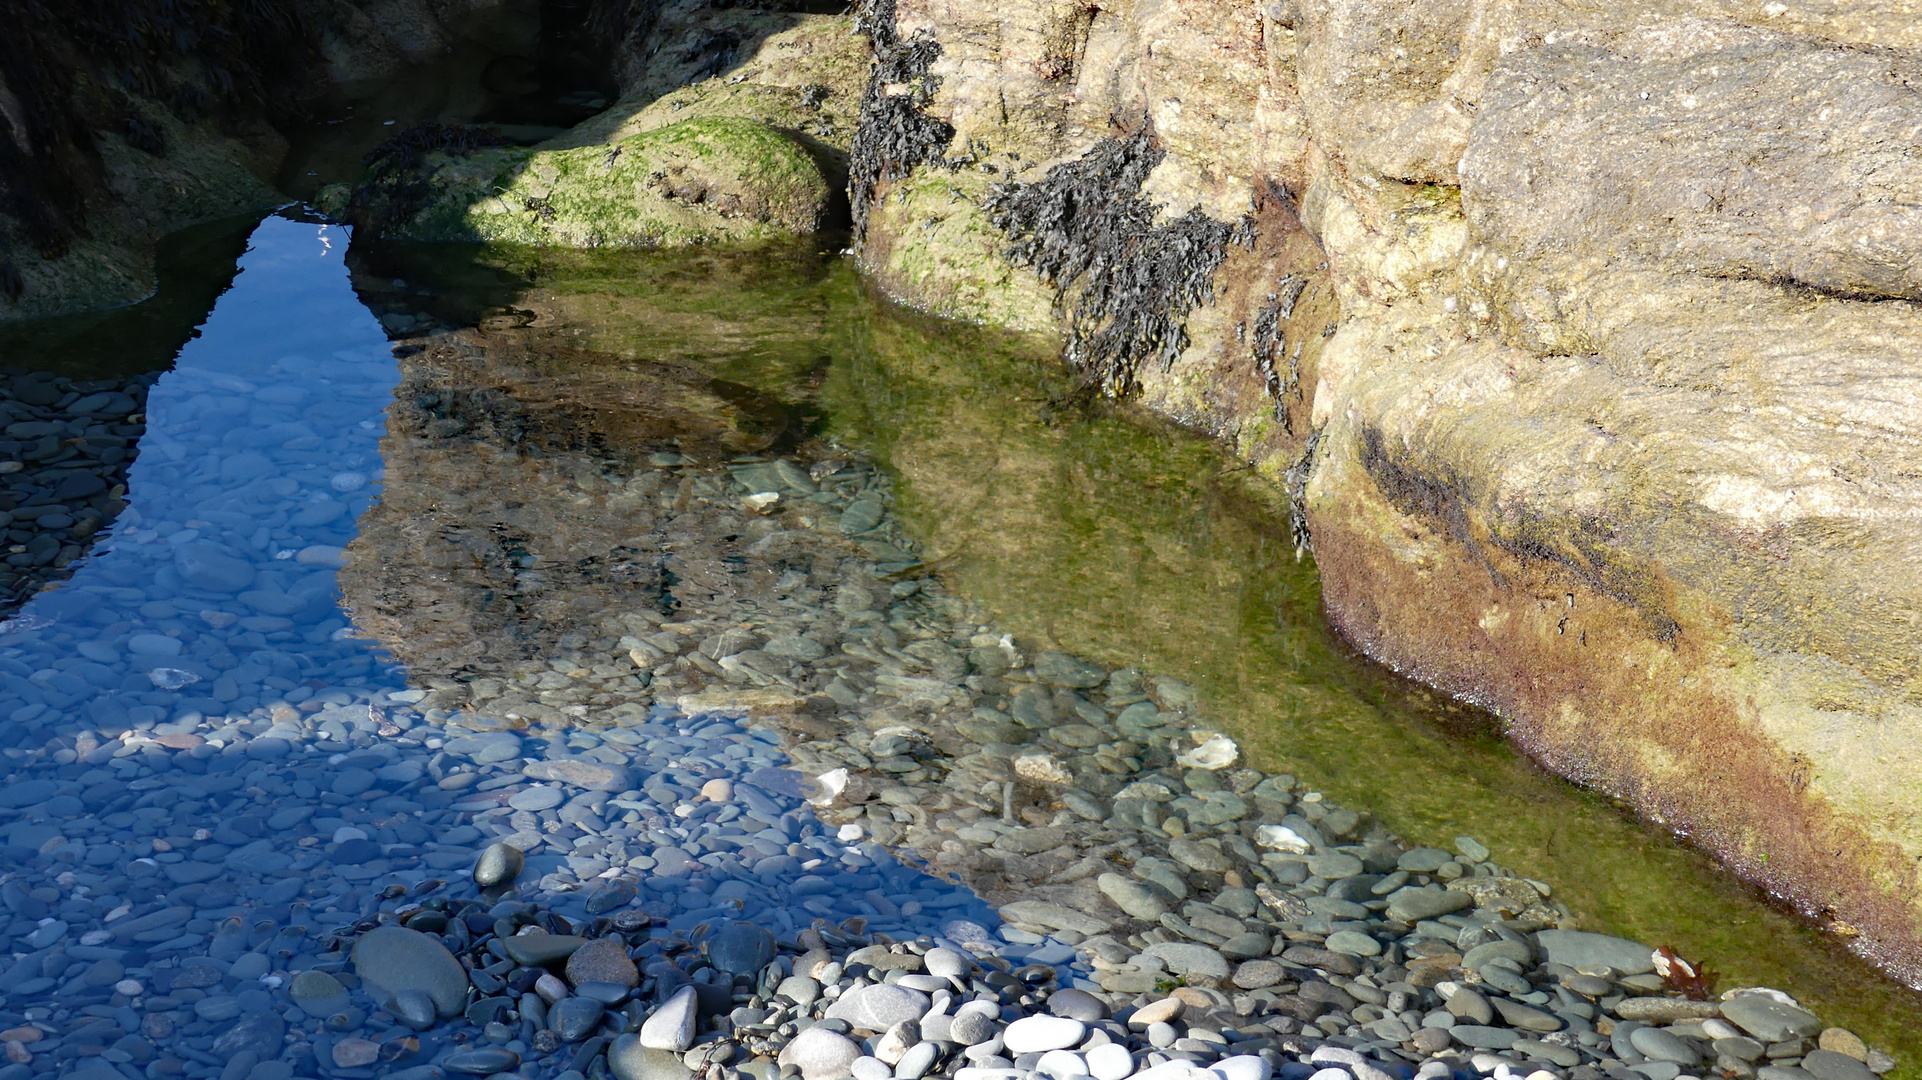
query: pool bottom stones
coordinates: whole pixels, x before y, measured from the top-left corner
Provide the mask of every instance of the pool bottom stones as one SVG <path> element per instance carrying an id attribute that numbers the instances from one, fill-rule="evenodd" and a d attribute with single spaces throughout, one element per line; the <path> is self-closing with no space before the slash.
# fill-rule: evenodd
<path id="1" fill-rule="evenodd" d="M 706 416 L 694 439 L 613 445 L 578 399 L 546 392 L 530 359 L 511 409 L 436 415 L 444 397 L 389 411 L 392 394 L 453 348 L 487 358 L 485 335 L 432 334 L 397 368 L 321 229 L 288 221 L 262 227 L 238 284 L 149 399 L 148 440 L 112 542 L 0 632 L 0 687 L 8 696 L 0 822 L 7 963 L 0 971 L 0 1076 L 263 1078 L 483 1075 L 667 1080 L 1098 1077 L 1366 1080 L 1481 1074 L 1563 1080 L 1671 1080 L 1714 1073 L 1761 1080 L 1861 1080 L 1894 1064 L 1770 990 L 1695 1002 L 1688 973 L 1640 944 L 1569 929 L 1547 885 L 1510 875 L 1473 839 L 1412 851 L 1365 816 L 1246 763 L 1181 682 L 1017 642 L 949 595 L 894 519 L 889 478 L 853 452 L 815 441 L 790 450 L 758 409 L 716 410 L 692 382 L 661 394 L 654 420 Z M 275 289 L 297 290 L 313 321 L 287 324 Z M 613 375 L 591 398 L 620 400 Z"/>

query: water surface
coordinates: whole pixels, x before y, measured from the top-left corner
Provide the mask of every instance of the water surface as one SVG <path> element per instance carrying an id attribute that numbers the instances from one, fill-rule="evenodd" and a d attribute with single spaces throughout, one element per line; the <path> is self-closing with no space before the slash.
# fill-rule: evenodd
<path id="1" fill-rule="evenodd" d="M 1355 654 L 1326 624 L 1312 561 L 1296 559 L 1281 495 L 1201 437 L 1131 408 L 1080 407 L 1049 343 L 920 317 L 875 298 L 825 244 L 799 244 L 751 252 L 535 253 L 395 245 L 366 253 L 363 267 L 434 284 L 423 306 L 450 320 L 502 319 L 533 341 L 562 342 L 610 379 L 638 361 L 683 363 L 784 399 L 812 432 L 876 455 L 897 474 L 904 518 L 955 591 L 985 605 L 997 622 L 1041 644 L 1184 679 L 1201 688 L 1209 715 L 1251 748 L 1258 768 L 1296 774 L 1347 806 L 1369 810 L 1411 842 L 1448 847 L 1459 834 L 1484 840 L 1501 863 L 1550 884 L 1585 927 L 1666 945 L 1722 974 L 1719 989 L 1763 984 L 1786 988 L 1825 1016 L 1912 1062 L 1922 1053 L 1922 1000 L 1848 952 L 1845 943 L 1772 904 L 1701 854 L 1600 797 L 1543 772 L 1504 743 L 1495 719 L 1408 682 Z"/>
<path id="2" fill-rule="evenodd" d="M 1291 773 L 1421 844 L 1475 835 L 1506 865 L 1550 883 L 1586 926 L 1662 944 L 1723 973 L 1722 986 L 1774 984 L 1911 1063 L 1918 1056 L 1922 1006 L 1817 930 L 1773 907 L 1694 851 L 1534 768 L 1505 745 L 1489 717 L 1438 698 L 1355 656 L 1326 628 L 1312 562 L 1296 560 L 1278 495 L 1202 439 L 1126 408 L 1078 406 L 1048 343 L 922 319 L 876 300 L 826 242 L 740 251 L 554 254 L 398 246 L 355 250 L 349 289 L 340 229 L 277 218 L 263 225 L 232 289 L 154 391 L 126 514 L 65 586 L 41 594 L 0 637 L 0 707 L 17 762 L 36 763 L 46 742 L 50 770 L 83 757 L 76 736 L 207 731 L 209 717 L 228 717 L 243 740 L 298 729 L 339 731 L 353 753 L 384 741 L 370 705 L 400 713 L 420 690 L 340 610 L 335 565 L 383 484 L 423 485 L 379 456 L 396 409 L 436 409 L 433 420 L 494 424 L 489 458 L 446 456 L 472 487 L 508 464 L 537 479 L 512 493 L 529 520 L 577 521 L 579 501 L 609 476 L 638 470 L 669 439 L 709 440 L 715 454 L 834 443 L 875 456 L 893 471 L 905 521 L 950 587 L 1032 642 L 1182 678 L 1200 687 L 1210 719 L 1237 735 L 1264 770 Z M 495 404 L 466 414 L 404 379 L 377 316 L 396 328 L 481 327 L 464 360 L 468 382 L 487 382 Z M 515 650 L 580 651 L 558 608 L 486 629 L 502 651 L 446 660 L 447 678 L 480 679 Z M 59 824 L 28 810 L 7 835 L 15 850 L 44 847 Z M 494 602 L 485 567 L 461 586 L 477 605 Z M 595 858 L 553 854 L 544 871 L 586 870 Z M 326 900 L 344 914 L 367 898 L 352 889 Z M 575 752 L 601 744 L 585 732 L 556 736 Z M 710 424 L 688 428 L 686 403 L 699 399 Z M 540 585 L 518 562 L 502 580 Z M 394 811 L 433 824 L 438 807 Z M 681 433 L 654 422 L 673 411 Z"/>

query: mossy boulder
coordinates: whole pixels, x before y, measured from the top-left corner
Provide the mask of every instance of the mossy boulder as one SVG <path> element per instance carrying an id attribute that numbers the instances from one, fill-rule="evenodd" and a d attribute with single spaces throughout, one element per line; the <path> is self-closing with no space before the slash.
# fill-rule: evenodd
<path id="1" fill-rule="evenodd" d="M 767 124 L 736 117 L 701 117 L 638 133 L 612 143 L 565 148 L 490 147 L 463 154 L 436 152 L 424 156 L 417 165 L 376 175 L 355 194 L 350 220 L 394 239 L 583 247 L 673 246 L 722 241 L 750 241 L 817 231 L 828 219 L 835 192 L 812 154 L 791 136 Z"/>

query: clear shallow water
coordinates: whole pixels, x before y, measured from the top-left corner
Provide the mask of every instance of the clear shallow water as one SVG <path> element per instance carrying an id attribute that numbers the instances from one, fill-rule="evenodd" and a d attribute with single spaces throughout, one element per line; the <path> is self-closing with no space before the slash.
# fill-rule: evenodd
<path id="1" fill-rule="evenodd" d="M 321 683 L 337 696 L 360 697 L 406 685 L 367 642 L 352 637 L 336 604 L 334 570 L 359 516 L 378 492 L 381 467 L 377 449 L 398 369 L 381 329 L 346 284 L 342 229 L 271 217 L 257 229 L 234 288 L 222 295 L 206 323 L 148 395 L 147 429 L 128 475 L 128 507 L 71 580 L 32 599 L 7 625 L 0 648 L 10 674 L 0 704 L 15 725 L 31 725 L 52 713 L 116 733 L 142 721 L 163 726 L 307 700 Z M 84 661 L 60 671 L 54 664 L 77 657 Z"/>
<path id="2" fill-rule="evenodd" d="M 6 1011 L 133 1008 L 82 975 L 109 961 L 164 992 L 196 958 L 263 942 L 289 972 L 322 956 L 320 932 L 395 906 L 380 890 L 460 876 L 486 838 L 520 835 L 533 853 L 529 875 L 581 881 L 609 865 L 608 851 L 504 803 L 524 757 L 607 757 L 687 794 L 712 777 L 747 778 L 782 761 L 772 738 L 740 725 L 643 708 L 616 728 L 547 727 L 524 736 L 444 724 L 377 645 L 350 634 L 331 561 L 373 499 L 402 487 L 431 501 L 436 474 L 389 476 L 380 454 L 396 408 L 420 407 L 371 312 L 490 327 L 466 361 L 499 398 L 466 418 L 510 416 L 516 445 L 619 477 L 670 433 L 641 415 L 686 424 L 686 407 L 660 408 L 664 383 L 714 401 L 713 379 L 747 390 L 690 437 L 749 449 L 831 435 L 880 456 L 896 473 L 905 519 L 953 586 L 1035 641 L 1186 678 L 1203 690 L 1210 717 L 1255 750 L 1257 765 L 1297 774 L 1418 842 L 1478 835 L 1501 861 L 1547 881 L 1593 927 L 1669 944 L 1725 973 L 1723 985 L 1777 984 L 1911 1062 L 1922 1015 L 1913 999 L 1688 851 L 1519 761 L 1481 716 L 1451 707 L 1349 655 L 1321 623 L 1312 566 L 1294 563 L 1278 505 L 1202 441 L 1128 412 L 1074 410 L 1044 345 L 908 317 L 866 297 L 844 264 L 813 249 L 568 256 L 397 248 L 356 253 L 352 288 L 337 229 L 271 218 L 256 235 L 235 285 L 151 396 L 147 436 L 130 477 L 130 510 L 65 587 L 38 596 L 0 638 L 0 715 L 10 716 L 7 851 L 26 871 L 7 931 L 24 960 L 0 973 Z M 801 925 L 825 911 L 859 910 L 891 926 L 870 890 L 912 901 L 937 926 L 957 912 L 990 919 L 969 896 L 823 831 L 792 792 L 769 779 L 751 821 L 799 850 L 840 894 L 784 895 L 782 868 L 729 863 L 730 890 L 664 873 L 643 874 L 643 899 L 688 929 L 733 911 Z M 157 1044 L 211 1048 L 236 1017 L 282 1016 L 286 1000 L 227 975 L 212 1010 L 178 1002 L 179 1025 Z M 592 483 L 568 488 L 517 449 L 529 522 L 562 521 Z M 636 833 L 742 828 L 715 807 L 689 820 L 599 801 Z M 182 921 L 79 945 L 124 903 L 131 919 L 186 909 Z M 508 463 L 448 450 L 473 483 Z M 555 609 L 534 645 L 565 648 L 567 612 Z"/>
<path id="3" fill-rule="evenodd" d="M 634 901 L 672 936 L 695 942 L 737 918 L 787 936 L 821 918 L 863 917 L 876 930 L 980 941 L 997 920 L 972 892 L 902 865 L 873 843 L 823 827 L 806 805 L 775 733 L 729 718 L 642 703 L 617 729 L 521 731 L 500 714 L 423 712 L 405 671 L 349 625 L 336 571 L 360 519 L 384 488 L 380 448 L 401 370 L 378 324 L 350 287 L 339 227 L 272 217 L 255 229 L 232 286 L 147 397 L 147 429 L 129 476 L 128 507 L 67 581 L 37 595 L 0 627 L 0 846 L 9 870 L 0 890 L 0 930 L 12 959 L 0 971 L 0 1026 L 36 1028 L 29 1064 L 0 1065 L 8 1080 L 76 1061 L 92 1075 L 219 1075 L 241 1053 L 261 1061 L 252 1076 L 376 1076 L 461 1051 L 480 1026 L 445 1022 L 417 1036 L 357 998 L 290 998 L 296 974 L 319 970 L 356 985 L 340 943 L 358 931 L 477 895 L 468 873 L 485 843 L 506 837 L 527 853 L 522 889 L 575 926 L 588 921 L 597 878 L 626 876 Z M 1002 938 L 992 943 L 1015 960 L 1063 963 L 1070 949 Z M 379 1044 L 378 1065 L 337 1068 L 333 1049 L 350 1038 Z M 528 1055 L 538 1022 L 530 1014 L 489 1042 Z M 532 768 L 559 762 L 601 778 L 583 790 Z M 727 798 L 696 795 L 718 779 L 733 785 Z"/>
<path id="4" fill-rule="evenodd" d="M 1541 772 L 1506 745 L 1493 718 L 1449 702 L 1354 655 L 1325 625 L 1312 562 L 1296 562 L 1280 499 L 1201 438 L 1129 409 L 1079 410 L 1047 344 L 917 317 L 872 298 L 844 263 L 810 244 L 753 253 L 537 253 L 395 246 L 363 255 L 367 276 L 431 284 L 434 294 L 411 303 L 457 323 L 517 312 L 510 335 L 567 347 L 570 365 L 617 386 L 640 361 L 677 361 L 782 398 L 810 429 L 875 454 L 896 474 L 903 518 L 956 593 L 981 602 L 1006 629 L 1103 661 L 1182 677 L 1202 689 L 1209 717 L 1252 748 L 1260 768 L 1295 774 L 1351 807 L 1367 809 L 1410 841 L 1446 846 L 1463 833 L 1486 840 L 1501 863 L 1550 883 L 1588 927 L 1667 945 L 1723 974 L 1719 986 L 1779 985 L 1911 1064 L 1922 1051 L 1922 1001 L 1848 953 L 1843 943 L 1774 906 L 1692 849 L 1636 821 L 1612 803 Z"/>

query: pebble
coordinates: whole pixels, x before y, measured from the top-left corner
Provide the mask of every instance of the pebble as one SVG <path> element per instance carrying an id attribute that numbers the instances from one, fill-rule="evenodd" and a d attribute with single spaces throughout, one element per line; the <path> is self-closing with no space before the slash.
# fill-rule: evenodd
<path id="1" fill-rule="evenodd" d="M 1084 1056 L 1089 1074 L 1097 1080 L 1125 1080 L 1136 1070 L 1136 1061 L 1127 1048 L 1118 1043 L 1108 1043 L 1090 1048 Z"/>
<path id="2" fill-rule="evenodd" d="M 690 1080 L 693 1072 L 685 1063 L 680 1053 L 642 1046 L 637 1035 L 629 1033 L 618 1036 L 608 1048 L 607 1057 L 609 1070 L 617 1080 Z"/>
<path id="3" fill-rule="evenodd" d="M 996 1025 L 992 1019 L 978 1012 L 963 1012 L 955 1016 L 949 1028 L 950 1036 L 953 1041 L 963 1045 L 970 1046 L 987 1042 L 996 1035 Z"/>
<path id="4" fill-rule="evenodd" d="M 625 942 L 617 938 L 601 938 L 585 942 L 569 954 L 565 966 L 567 981 L 577 987 L 589 983 L 613 984 L 623 988 L 632 988 L 640 985 L 640 972 L 629 954 Z"/>
<path id="5" fill-rule="evenodd" d="M 474 881 L 483 888 L 509 883 L 518 877 L 525 865 L 524 854 L 517 848 L 504 842 L 490 845 L 483 851 L 473 870 Z"/>
<path id="6" fill-rule="evenodd" d="M 679 1052 L 686 1050 L 692 1045 L 695 1033 L 697 994 L 692 986 L 681 989 L 651 1013 L 641 1026 L 639 1036 L 641 1045 L 646 1048 Z"/>
<path id="7" fill-rule="evenodd" d="M 358 937 L 351 952 L 356 975 L 373 989 L 390 997 L 405 989 L 419 990 L 427 996 L 441 1017 L 455 1016 L 464 1008 L 468 979 L 460 964 L 439 940 L 419 932 L 396 926 L 381 926 Z"/>
<path id="8" fill-rule="evenodd" d="M 762 927 L 747 922 L 731 922 L 719 930 L 707 942 L 706 949 L 709 960 L 719 970 L 737 975 L 750 975 L 758 972 L 774 959 L 776 944 L 771 934 Z"/>
<path id="9" fill-rule="evenodd" d="M 863 1056 L 859 1046 L 843 1035 L 818 1027 L 811 1027 L 797 1035 L 779 1052 L 778 1063 L 782 1066 L 797 1066 L 805 1080 L 834 1080 L 850 1074 L 848 1070 L 855 1060 Z"/>
<path id="10" fill-rule="evenodd" d="M 1003 1035 L 1004 1044 L 1011 1053 L 1017 1054 L 1045 1052 L 1077 1045 L 1085 1035 L 1087 1028 L 1081 1021 L 1065 1017 L 1038 1015 L 1030 1015 L 1018 1019 L 1009 1024 Z"/>
<path id="11" fill-rule="evenodd" d="M 1743 993 L 1725 1000 L 1721 1006 L 1722 1015 L 1747 1033 L 1765 1044 L 1776 1043 L 1792 1037 L 1801 1038 L 1816 1035 L 1822 1028 L 1819 1019 L 1805 1010 L 1765 994 Z"/>

